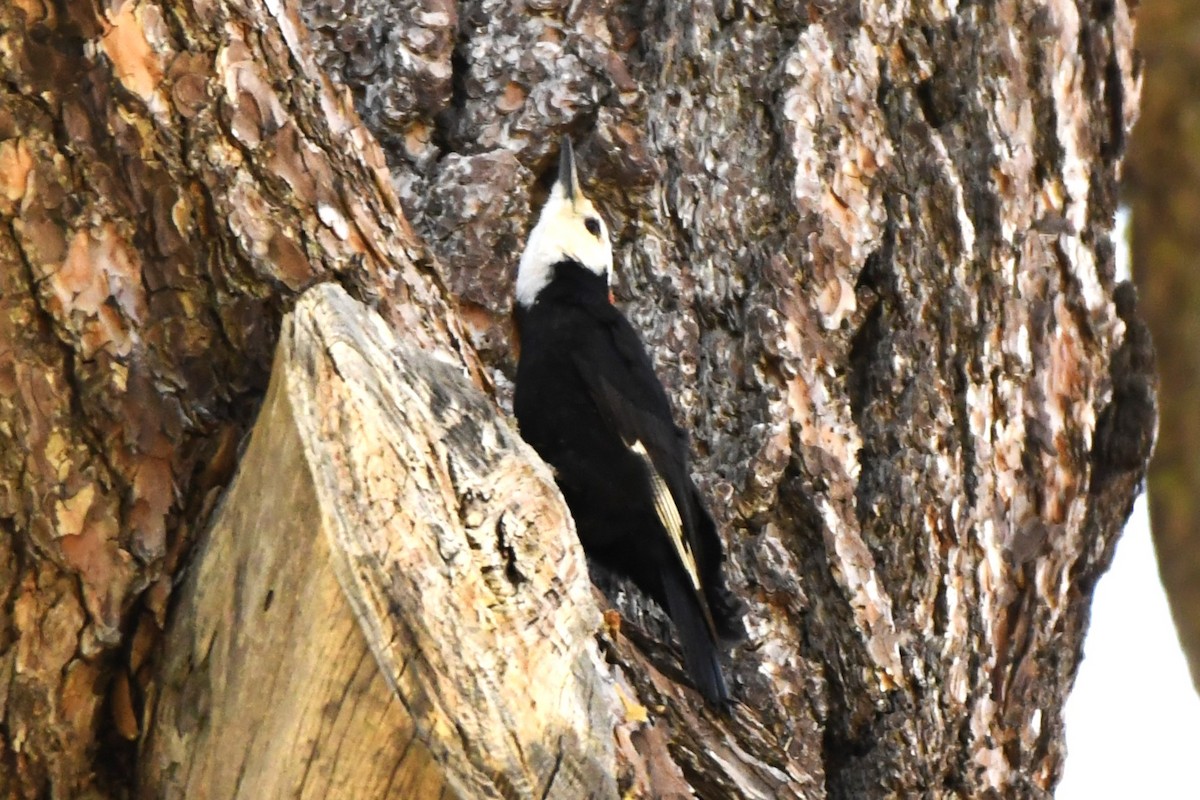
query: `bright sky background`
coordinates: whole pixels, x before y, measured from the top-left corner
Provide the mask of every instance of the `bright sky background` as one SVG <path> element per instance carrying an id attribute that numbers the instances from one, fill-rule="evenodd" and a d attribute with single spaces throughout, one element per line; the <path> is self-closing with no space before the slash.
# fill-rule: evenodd
<path id="1" fill-rule="evenodd" d="M 1143 494 L 1118 545 L 1112 568 L 1100 579 L 1094 598 L 1091 624 L 1085 643 L 1085 656 L 1065 710 L 1068 757 L 1055 800 L 1196 800 L 1200 795 L 1197 761 L 1200 757 L 1200 697 L 1193 688 L 1162 589 L 1150 535 L 1148 514 Z"/>
<path id="2" fill-rule="evenodd" d="M 1197 761 L 1200 757 L 1200 697 L 1192 685 L 1161 584 L 1150 533 L 1145 495 L 1139 499 L 1118 546 L 1111 569 L 1099 581 L 1093 602 L 1091 623 L 1084 645 L 1084 659 L 1065 709 L 1068 756 L 1055 800 L 1196 800 L 1200 795 Z M 1117 215 L 1117 277 L 1129 277 L 1128 210 L 1123 208 Z"/>

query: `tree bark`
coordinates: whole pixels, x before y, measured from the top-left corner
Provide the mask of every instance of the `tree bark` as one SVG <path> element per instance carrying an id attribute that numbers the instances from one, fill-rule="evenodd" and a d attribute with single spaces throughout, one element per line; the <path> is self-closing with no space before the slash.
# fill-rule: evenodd
<path id="1" fill-rule="evenodd" d="M 197 3 L 125 3 L 109 8 L 84 3 L 42 4 L 0 3 L 4 77 L 0 110 L 4 186 L 0 246 L 5 312 L 0 320 L 3 446 L 0 469 L 0 517 L 11 534 L 5 543 L 4 717 L 0 792 L 18 796 L 79 797 L 124 782 L 128 759 L 98 755 L 116 719 L 121 737 L 137 738 L 138 689 L 147 680 L 155 629 L 162 626 L 174 575 L 235 463 L 236 446 L 261 399 L 282 312 L 299 289 L 319 280 L 340 279 L 381 308 L 418 345 L 474 365 L 435 268 L 407 225 L 390 190 L 382 153 L 344 100 L 320 78 L 296 20 L 277 6 Z"/>
<path id="2" fill-rule="evenodd" d="M 611 736 L 619 788 L 644 795 L 724 797 L 1049 796 L 1062 769 L 1062 705 L 1078 662 L 1089 602 L 1143 476 L 1154 424 L 1151 352 L 1130 291 L 1114 286 L 1111 235 L 1116 175 L 1137 101 L 1127 3 L 1014 0 L 992 4 L 791 3 L 307 2 L 321 64 L 350 94 L 324 83 L 298 17 L 276 3 L 166 0 L 116 6 L 0 4 L 5 79 L 0 114 L 0 277 L 6 314 L 0 316 L 0 519 L 4 519 L 3 714 L 0 792 L 17 797 L 119 795 L 164 747 L 140 714 L 143 692 L 160 699 L 187 685 L 188 629 L 156 646 L 179 571 L 239 460 L 236 447 L 262 396 L 281 318 L 304 286 L 335 279 L 377 308 L 410 349 L 435 353 L 505 404 L 514 361 L 506 334 L 511 272 L 560 134 L 575 135 L 586 178 L 616 237 L 618 300 L 644 334 L 695 447 L 695 470 L 727 542 L 733 588 L 749 603 L 749 642 L 733 651 L 729 673 L 740 707 L 719 720 L 679 681 L 659 614 L 625 592 L 614 599 L 627 621 L 603 646 L 629 696 Z M 346 605 L 325 577 L 322 591 L 291 601 L 345 621 Z M 200 585 L 188 581 L 173 624 L 210 619 Z M 193 562 L 198 575 L 221 545 L 219 521 Z M 246 655 L 250 675 L 281 656 L 277 646 Z M 388 149 L 386 158 L 348 106 L 351 99 Z M 414 609 L 386 607 L 378 619 L 400 626 Z M 481 710 L 465 700 L 445 712 L 461 722 Z M 499 493 L 479 510 L 489 520 L 509 497 Z M 566 653 L 542 658 L 538 669 L 561 668 Z M 284 533 L 258 546 L 287 547 Z M 399 525 L 422 519 L 401 507 Z"/>
<path id="3" fill-rule="evenodd" d="M 1200 438 L 1195 412 L 1200 395 L 1196 366 L 1200 301 L 1196 291 L 1195 254 L 1200 251 L 1200 163 L 1196 160 L 1198 132 L 1195 120 L 1200 98 L 1200 55 L 1194 43 L 1200 20 L 1200 7 L 1175 0 L 1157 0 L 1146 5 L 1138 36 L 1146 72 L 1142 120 L 1132 141 L 1126 183 L 1132 214 L 1132 252 L 1135 276 L 1145 295 L 1147 318 L 1154 333 L 1162 366 L 1161 431 L 1149 477 L 1149 496 L 1152 528 L 1160 572 L 1195 686 L 1200 690 L 1200 505 L 1200 463 L 1196 443 Z"/>

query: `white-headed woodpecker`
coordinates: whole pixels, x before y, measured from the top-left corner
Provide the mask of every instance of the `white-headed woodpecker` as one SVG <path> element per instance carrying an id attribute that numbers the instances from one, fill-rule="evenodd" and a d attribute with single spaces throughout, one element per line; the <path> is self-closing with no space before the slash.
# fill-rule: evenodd
<path id="1" fill-rule="evenodd" d="M 557 180 L 522 253 L 516 283 L 516 320 L 521 343 L 513 405 L 522 435 L 555 470 L 556 479 L 570 508 L 586 553 L 609 569 L 627 576 L 665 609 L 676 627 L 688 672 L 708 703 L 724 708 L 730 701 L 718 658 L 718 641 L 739 636 L 741 606 L 724 585 L 722 543 L 690 475 L 688 436 L 673 421 L 670 404 L 637 332 L 611 301 L 609 289 L 613 260 L 607 227 L 580 187 L 570 140 L 564 137 Z"/>

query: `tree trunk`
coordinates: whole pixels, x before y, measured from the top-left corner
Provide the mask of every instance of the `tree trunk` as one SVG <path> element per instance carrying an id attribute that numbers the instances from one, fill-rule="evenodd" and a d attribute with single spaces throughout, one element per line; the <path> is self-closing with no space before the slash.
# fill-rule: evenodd
<path id="1" fill-rule="evenodd" d="M 1200 26 L 1200 6 L 1178 0 L 1157 0 L 1146 5 L 1138 40 L 1147 65 L 1141 125 L 1133 137 L 1126 183 L 1132 212 L 1132 249 L 1135 274 L 1145 296 L 1147 319 L 1154 333 L 1162 366 L 1162 430 L 1149 478 L 1150 513 L 1160 572 L 1195 686 L 1200 690 L 1200 504 L 1200 453 L 1196 411 L 1200 396 L 1200 380 L 1196 366 L 1200 296 L 1196 291 L 1196 255 L 1200 250 L 1200 165 L 1196 108 L 1200 105 L 1200 57 L 1194 42 Z"/>
<path id="2" fill-rule="evenodd" d="M 429 757 L 419 775 L 465 796 L 516 796 L 558 785 L 555 764 L 615 764 L 589 791 L 713 797 L 1049 796 L 1062 769 L 1062 706 L 1078 663 L 1089 601 L 1144 474 L 1155 419 L 1151 351 L 1130 290 L 1114 286 L 1111 234 L 1116 175 L 1137 100 L 1128 5 L 1061 0 L 965 4 L 811 3 L 307 2 L 303 18 L 275 2 L 163 0 L 104 7 L 0 1 L 0 217 L 0 392 L 2 565 L 0 793 L 15 797 L 158 796 L 203 775 L 214 796 L 235 796 L 238 774 L 275 780 L 282 794 L 309 765 L 347 797 L 387 783 L 408 737 Z M 695 472 L 727 542 L 732 587 L 749 604 L 748 641 L 732 652 L 729 674 L 739 705 L 728 720 L 713 716 L 681 680 L 659 612 L 621 591 L 622 627 L 601 631 L 566 526 L 544 524 L 536 558 L 529 520 L 557 513 L 558 496 L 473 390 L 507 403 L 514 360 L 507 337 L 512 271 L 560 133 L 575 135 L 586 182 L 615 231 L 618 301 L 643 332 L 695 447 Z M 312 460 L 314 436 L 332 453 L 369 453 L 406 429 L 374 426 L 401 407 L 419 421 L 413 453 L 429 459 L 440 414 L 424 356 L 402 356 L 390 385 L 427 388 L 379 403 L 366 436 L 347 405 L 334 437 L 295 398 L 330 391 L 345 353 L 311 342 L 307 388 L 282 366 L 244 457 L 237 448 L 261 402 L 284 314 L 307 285 L 336 280 L 379 311 L 402 345 L 457 367 L 453 393 L 488 439 L 447 441 L 438 469 L 479 459 L 517 480 L 473 501 L 489 522 L 523 496 L 511 563 L 519 574 L 567 576 L 544 608 L 520 602 L 535 587 L 493 574 L 495 601 L 451 581 L 394 585 L 385 570 L 348 571 L 341 555 L 380 541 L 372 484 L 340 500 L 350 512 L 329 518 L 345 462 Z M 468 690 L 482 672 L 506 688 L 560 674 L 596 697 L 560 723 L 577 736 L 535 742 L 520 732 L 555 705 Z M 473 542 L 469 520 L 452 516 L 463 494 L 432 485 L 393 505 L 396 529 Z M 565 647 L 499 634 L 479 617 L 514 618 L 560 613 Z M 294 749 L 220 724 L 251 700 Z M 359 687 L 327 710 L 286 688 Z M 423 591 L 438 598 L 439 635 L 414 633 Z M 389 541 L 395 565 L 433 555 L 412 536 Z M 477 571 L 499 556 L 492 540 L 460 556 Z M 280 467 L 256 509 L 252 487 L 263 463 Z M 398 669 L 407 647 L 448 672 Z M 394 482 L 413 462 L 402 460 L 369 475 Z M 599 634 L 609 668 L 590 660 L 591 631 Z M 415 697 L 447 698 L 434 712 L 405 705 Z M 299 351 L 289 334 L 276 361 L 286 366 Z M 282 663 L 287 680 L 251 696 Z M 313 52 L 349 93 L 324 83 Z M 502 752 L 523 755 L 481 780 Z"/>

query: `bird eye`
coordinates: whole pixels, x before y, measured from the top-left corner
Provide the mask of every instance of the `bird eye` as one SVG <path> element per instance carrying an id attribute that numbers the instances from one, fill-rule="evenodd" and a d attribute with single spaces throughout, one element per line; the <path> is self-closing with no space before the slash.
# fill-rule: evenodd
<path id="1" fill-rule="evenodd" d="M 600 223 L 598 219 L 594 217 L 589 217 L 585 219 L 585 226 L 588 232 L 599 239 L 601 231 Z"/>

